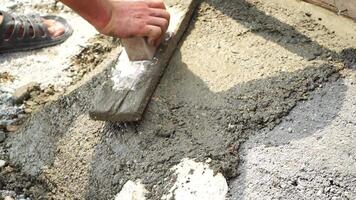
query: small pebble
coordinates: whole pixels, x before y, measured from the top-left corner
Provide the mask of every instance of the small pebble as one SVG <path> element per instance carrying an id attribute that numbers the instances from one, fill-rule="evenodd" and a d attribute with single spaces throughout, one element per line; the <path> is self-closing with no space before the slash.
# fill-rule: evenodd
<path id="1" fill-rule="evenodd" d="M 0 160 L 0 169 L 4 167 L 6 165 L 6 161 L 2 160 Z"/>
<path id="2" fill-rule="evenodd" d="M 13 132 L 17 131 L 18 127 L 19 126 L 13 125 L 8 125 L 6 128 L 7 131 L 9 132 Z"/>
<path id="3" fill-rule="evenodd" d="M 160 130 L 156 132 L 157 136 L 164 137 L 168 138 L 169 137 L 175 133 L 175 132 L 174 128 L 173 130 Z"/>
<path id="4" fill-rule="evenodd" d="M 15 103 L 17 104 L 21 104 L 26 100 L 30 98 L 30 93 L 33 91 L 39 90 L 40 88 L 39 84 L 35 82 L 31 82 L 21 87 L 16 89 L 14 92 L 12 97 Z"/>
<path id="5" fill-rule="evenodd" d="M 308 57 L 307 60 L 308 61 L 312 61 L 316 59 L 317 58 L 313 55 L 312 55 Z"/>
<path id="6" fill-rule="evenodd" d="M 4 200 L 15 200 L 10 196 L 5 196 Z"/>
<path id="7" fill-rule="evenodd" d="M 323 192 L 323 189 L 320 189 L 317 193 L 316 195 L 319 196 L 321 196 Z"/>

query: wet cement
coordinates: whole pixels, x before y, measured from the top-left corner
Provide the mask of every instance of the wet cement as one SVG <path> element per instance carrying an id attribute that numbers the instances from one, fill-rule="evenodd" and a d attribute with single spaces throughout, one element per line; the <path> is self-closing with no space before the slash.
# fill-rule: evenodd
<path id="1" fill-rule="evenodd" d="M 116 124 L 92 121 L 86 113 L 92 105 L 92 97 L 95 93 L 93 88 L 102 83 L 104 75 L 93 80 L 35 114 L 18 133 L 7 139 L 10 162 L 20 163 L 25 173 L 37 177 L 49 188 L 46 195 L 56 199 L 76 198 L 81 199 L 106 199 L 114 197 L 127 181 L 141 179 L 149 192 L 148 199 L 157 199 L 170 189 L 171 167 L 178 164 L 183 158 L 191 158 L 203 161 L 211 157 L 211 167 L 229 179 L 238 176 L 237 167 L 239 163 L 238 151 L 241 144 L 251 135 L 262 129 L 271 129 L 280 123 L 283 117 L 289 114 L 299 101 L 308 99 L 311 92 L 329 82 L 337 81 L 344 66 L 339 54 L 341 50 L 354 47 L 354 38 L 333 32 L 332 27 L 327 26 L 302 12 L 296 12 L 294 8 L 283 8 L 278 6 L 279 1 L 220 1 L 208 0 L 203 2 L 197 11 L 190 28 L 180 46 L 176 51 L 155 93 L 141 122 L 129 124 Z"/>
<path id="2" fill-rule="evenodd" d="M 355 127 L 356 103 L 355 71 L 345 70 L 346 78 L 333 82 L 327 83 L 325 87 L 316 89 L 307 101 L 300 102 L 282 122 L 272 130 L 261 130 L 242 145 L 239 151 L 241 162 L 239 166 L 239 176 L 230 182 L 230 199 L 236 200 L 247 199 L 356 199 L 356 176 L 355 159 L 356 151 L 354 147 L 356 143 Z"/>

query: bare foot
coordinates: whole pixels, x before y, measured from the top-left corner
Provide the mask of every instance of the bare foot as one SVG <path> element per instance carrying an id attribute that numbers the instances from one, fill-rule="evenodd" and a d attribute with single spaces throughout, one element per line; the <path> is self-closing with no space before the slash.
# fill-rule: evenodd
<path id="1" fill-rule="evenodd" d="M 47 20 L 43 19 L 43 22 L 46 26 L 50 35 L 53 37 L 57 37 L 63 34 L 64 34 L 65 30 L 65 29 L 64 25 L 60 23 L 55 21 L 56 20 Z"/>
<path id="2" fill-rule="evenodd" d="M 51 37 L 57 37 L 65 33 L 65 29 L 64 25 L 60 23 L 53 20 L 42 19 L 45 26 L 46 26 Z M 12 30 L 10 26 L 10 30 L 7 31 L 8 36 L 7 34 L 5 37 L 5 38 L 9 38 L 10 37 L 12 32 L 13 32 L 13 28 Z M 0 26 L 3 20 L 3 16 L 1 14 L 0 17 Z M 30 35 L 33 35 L 33 28 L 30 28 Z M 19 34 L 23 33 L 23 29 L 22 27 Z"/>

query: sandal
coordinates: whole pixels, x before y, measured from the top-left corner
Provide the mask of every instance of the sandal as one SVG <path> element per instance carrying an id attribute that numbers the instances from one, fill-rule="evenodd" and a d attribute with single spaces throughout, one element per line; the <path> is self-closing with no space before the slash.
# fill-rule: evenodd
<path id="1" fill-rule="evenodd" d="M 2 11 L 0 11 L 3 17 L 3 20 L 0 26 L 0 53 L 5 53 L 21 51 L 31 50 L 55 45 L 63 42 L 71 36 L 73 32 L 73 30 L 67 22 L 66 20 L 61 17 L 55 16 L 48 16 L 30 15 L 15 16 Z M 62 24 L 65 28 L 64 33 L 57 37 L 53 37 L 49 34 L 47 26 L 44 24 L 42 19 L 53 20 Z"/>

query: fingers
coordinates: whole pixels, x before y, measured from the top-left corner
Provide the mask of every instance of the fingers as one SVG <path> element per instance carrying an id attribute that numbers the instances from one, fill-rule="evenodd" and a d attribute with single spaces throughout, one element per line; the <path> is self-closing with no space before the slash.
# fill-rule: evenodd
<path id="1" fill-rule="evenodd" d="M 165 5 L 164 5 L 163 1 L 159 0 L 149 0 L 151 1 L 147 1 L 148 6 L 151 8 L 155 8 L 166 9 Z"/>
<path id="2" fill-rule="evenodd" d="M 160 41 L 159 40 L 162 34 L 162 31 L 160 27 L 158 26 L 151 25 L 147 25 L 144 30 L 142 36 L 148 38 L 148 44 L 153 46 L 156 45 L 156 41 Z"/>
<path id="3" fill-rule="evenodd" d="M 152 25 L 160 27 L 161 31 L 161 36 L 158 38 L 154 40 L 154 45 L 157 46 L 160 44 L 162 36 L 167 30 L 169 25 L 170 19 L 170 13 L 163 9 L 153 8 L 151 8 L 151 11 L 150 16 L 152 16 L 152 17 L 148 19 L 147 23 L 150 25 Z"/>
<path id="4" fill-rule="evenodd" d="M 163 18 L 167 20 L 169 23 L 170 19 L 170 13 L 165 10 L 162 9 L 152 8 L 149 10 L 151 11 L 150 16 Z"/>
<path id="5" fill-rule="evenodd" d="M 164 33 L 166 32 L 168 27 L 169 23 L 166 19 L 157 17 L 150 17 L 147 22 L 150 26 L 151 25 L 157 26 L 161 28 L 161 32 Z"/>
<path id="6" fill-rule="evenodd" d="M 148 44 L 158 46 L 161 41 L 162 35 L 163 34 L 167 31 L 168 25 L 169 27 L 170 16 L 169 12 L 166 11 L 166 9 L 165 5 L 162 0 L 147 0 L 146 2 L 150 9 L 150 14 L 148 15 L 152 16 L 147 20 L 147 28 L 145 36 L 148 37 Z"/>

